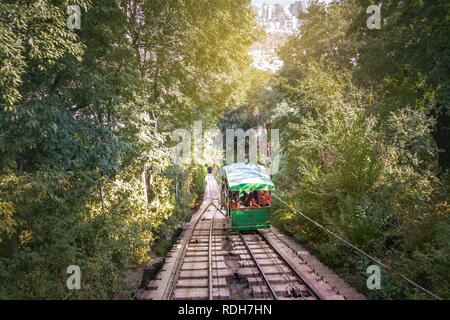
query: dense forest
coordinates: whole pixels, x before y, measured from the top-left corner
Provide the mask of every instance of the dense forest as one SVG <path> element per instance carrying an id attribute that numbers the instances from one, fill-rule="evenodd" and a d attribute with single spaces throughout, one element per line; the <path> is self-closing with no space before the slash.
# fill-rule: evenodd
<path id="1" fill-rule="evenodd" d="M 189 127 L 194 120 L 203 119 L 205 125 L 211 122 L 215 114 L 242 99 L 241 80 L 251 61 L 247 51 L 258 35 L 252 8 L 247 0 L 144 0 L 140 1 L 82 0 L 0 1 L 0 284 L 0 298 L 101 299 L 132 297 L 122 281 L 130 267 L 146 261 L 167 248 L 167 239 L 179 222 L 189 218 L 190 209 L 204 190 L 205 167 L 199 164 L 194 167 L 177 167 L 172 164 L 170 132 L 177 128 Z M 78 265 L 82 271 L 82 290 L 69 291 L 66 287 L 68 265 Z M 71 30 L 66 26 L 68 5 L 78 5 L 81 9 L 81 28 Z"/>
<path id="2" fill-rule="evenodd" d="M 0 299 L 132 299 L 132 289 L 124 281 L 131 268 L 165 254 L 177 225 L 188 219 L 204 189 L 207 162 L 183 165 L 173 165 L 171 132 L 179 128 L 191 129 L 195 121 L 201 120 L 205 128 L 270 128 L 280 129 L 281 160 L 279 172 L 273 176 L 277 195 L 295 208 L 440 297 L 450 299 L 450 227 L 448 202 L 450 193 L 450 41 L 449 2 L 444 0 L 376 1 L 382 8 L 381 29 L 368 30 L 366 9 L 373 1 L 341 0 L 326 5 L 315 0 L 300 16 L 302 27 L 277 50 L 284 66 L 276 75 L 252 68 L 248 48 L 265 37 L 248 0 L 0 0 L 0 284 Z M 371 299 L 425 299 L 432 298 L 394 273 L 383 270 L 383 290 L 367 290 L 366 281 L 370 261 L 274 199 L 272 223 L 289 234 Z M 67 290 L 67 266 L 81 266 L 83 290 Z M 69 4 L 81 7 L 81 28 L 72 30 L 67 26 Z"/>
<path id="3" fill-rule="evenodd" d="M 261 72 L 254 74 L 253 85 L 245 103 L 224 115 L 222 123 L 240 122 L 238 126 L 245 128 L 260 126 L 280 129 L 281 159 L 280 172 L 273 176 L 278 195 L 295 208 L 297 212 L 276 201 L 272 222 L 306 246 L 323 262 L 342 275 L 370 299 L 427 299 L 433 297 L 412 285 L 396 273 L 382 269 L 382 290 L 367 290 L 367 267 L 375 263 L 306 220 L 298 212 L 305 214 L 341 237 L 442 298 L 450 299 L 450 226 L 449 222 L 450 114 L 450 26 L 449 21 L 450 3 L 446 1 L 377 1 L 382 7 L 381 29 L 369 30 L 366 24 L 369 15 L 365 11 L 372 1 L 347 1 L 334 1 L 327 6 L 314 1 L 300 17 L 303 24 L 298 34 L 291 37 L 277 52 L 285 65 L 274 77 Z"/>

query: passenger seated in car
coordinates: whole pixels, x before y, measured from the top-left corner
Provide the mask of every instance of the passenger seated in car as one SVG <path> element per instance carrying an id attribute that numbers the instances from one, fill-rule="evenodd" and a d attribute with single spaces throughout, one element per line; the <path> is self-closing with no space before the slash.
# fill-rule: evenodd
<path id="1" fill-rule="evenodd" d="M 246 190 L 242 193 L 244 193 L 242 197 L 241 198 L 241 203 L 242 203 L 244 207 L 249 207 L 250 205 L 251 200 L 250 195 L 251 195 L 249 191 Z"/>
<path id="2" fill-rule="evenodd" d="M 259 208 L 260 206 L 257 201 L 258 201 L 258 192 L 256 190 L 249 194 L 249 195 L 251 207 L 255 207 Z"/>
<path id="3" fill-rule="evenodd" d="M 259 192 L 259 202 L 261 205 L 262 206 L 270 206 L 271 201 L 271 197 L 269 193 L 267 191 L 263 190 Z"/>

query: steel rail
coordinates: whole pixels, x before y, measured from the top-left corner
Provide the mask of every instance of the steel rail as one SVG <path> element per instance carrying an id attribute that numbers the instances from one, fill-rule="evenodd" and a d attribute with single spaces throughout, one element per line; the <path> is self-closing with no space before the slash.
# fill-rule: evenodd
<path id="1" fill-rule="evenodd" d="M 258 269 L 270 291 L 275 300 L 278 300 L 278 296 L 277 295 L 266 276 L 258 262 L 252 251 L 248 245 L 241 232 L 239 232 L 239 235 L 247 250 L 252 258 Z"/>
<path id="2" fill-rule="evenodd" d="M 178 259 L 177 262 L 176 266 L 172 272 L 169 282 L 171 282 L 169 286 L 169 291 L 168 293 L 163 295 L 163 300 L 165 296 L 167 300 L 171 300 L 174 290 L 176 286 L 179 275 L 186 253 L 188 245 L 192 237 L 194 231 L 198 223 L 199 222 L 206 211 L 210 206 L 213 202 L 211 200 L 208 205 L 203 210 L 196 220 L 193 226 L 188 234 L 185 238 L 185 241 L 183 242 L 181 254 Z"/>
<path id="3" fill-rule="evenodd" d="M 213 284 L 212 283 L 212 238 L 214 222 L 214 215 L 211 220 L 209 233 L 209 237 L 208 256 L 208 278 L 209 276 L 208 285 L 208 292 L 209 300 L 213 300 L 212 289 Z"/>
<path id="4" fill-rule="evenodd" d="M 326 300 L 326 296 L 322 294 L 316 289 L 314 289 L 315 285 L 312 281 L 309 280 L 304 278 L 297 270 L 295 266 L 288 260 L 287 256 L 275 247 L 271 241 L 269 241 L 268 237 L 267 237 L 258 230 L 256 230 L 256 233 L 260 234 L 266 242 L 278 255 L 285 263 L 289 268 L 305 285 L 309 290 L 312 296 L 319 300 Z"/>
<path id="5" fill-rule="evenodd" d="M 254 233 L 257 237 L 259 241 L 258 242 L 261 248 L 266 252 L 268 257 L 270 257 L 275 264 L 278 268 L 283 274 L 283 276 L 288 282 L 291 287 L 295 290 L 296 286 L 292 284 L 296 279 L 293 280 L 285 271 L 284 267 L 278 260 L 279 257 L 283 263 L 284 261 L 290 271 L 294 271 L 290 267 L 288 263 L 279 253 L 261 234 L 257 232 L 259 230 L 255 230 L 257 231 Z M 267 243 L 272 250 L 274 250 L 274 253 L 270 251 L 267 247 L 262 245 L 262 243 Z M 301 298 L 305 298 L 305 297 L 301 291 L 302 290 L 299 290 Z M 297 278 L 298 278 L 298 274 L 294 273 L 294 277 L 297 276 Z M 301 277 L 300 279 L 303 284 L 304 282 L 302 278 Z"/>
<path id="6" fill-rule="evenodd" d="M 230 222 L 231 222 L 230 219 L 226 213 L 225 213 L 220 209 L 213 203 L 212 204 L 225 218 Z"/>

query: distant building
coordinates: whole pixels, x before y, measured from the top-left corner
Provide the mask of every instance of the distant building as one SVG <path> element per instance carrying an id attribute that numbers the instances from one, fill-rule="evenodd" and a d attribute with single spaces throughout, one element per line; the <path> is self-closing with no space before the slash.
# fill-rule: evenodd
<path id="1" fill-rule="evenodd" d="M 289 5 L 289 10 L 294 17 L 298 17 L 298 15 L 306 10 L 306 6 L 301 2 L 303 1 L 297 1 L 294 3 Z"/>
<path id="2" fill-rule="evenodd" d="M 265 3 L 260 6 L 255 6 L 255 11 L 257 14 L 257 21 L 265 27 L 267 33 L 271 33 L 290 34 L 297 32 L 300 25 L 300 21 L 298 18 L 299 13 L 305 10 L 305 6 L 301 1 L 297 1 L 294 3 L 283 6 L 279 4 L 267 4 Z"/>
<path id="3" fill-rule="evenodd" d="M 276 53 L 276 48 L 280 46 L 285 40 L 290 35 L 298 32 L 301 22 L 298 18 L 300 12 L 306 11 L 306 7 L 302 1 L 298 1 L 285 5 L 264 3 L 261 5 L 255 5 L 254 9 L 257 16 L 256 21 L 264 26 L 267 34 L 266 38 L 263 42 L 256 45 L 250 50 L 250 54 L 253 58 L 252 66 L 258 69 L 275 72 L 283 66 L 283 62 L 279 58 Z"/>

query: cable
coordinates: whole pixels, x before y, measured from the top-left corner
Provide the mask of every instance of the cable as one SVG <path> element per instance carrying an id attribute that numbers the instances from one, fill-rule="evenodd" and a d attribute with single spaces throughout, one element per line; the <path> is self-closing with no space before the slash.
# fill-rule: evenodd
<path id="1" fill-rule="evenodd" d="M 295 212 L 299 214 L 309 221 L 315 225 L 343 242 L 376 263 L 391 271 L 392 272 L 397 274 L 405 280 L 411 284 L 422 290 L 437 299 L 442 300 L 441 298 L 408 278 L 402 274 L 388 266 L 378 260 L 347 241 L 333 232 L 324 227 L 309 217 L 305 215 L 301 212 L 294 208 L 276 195 L 274 193 L 273 196 L 275 197 L 288 207 Z"/>

